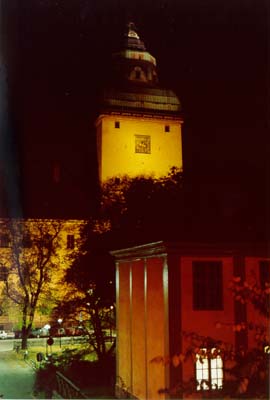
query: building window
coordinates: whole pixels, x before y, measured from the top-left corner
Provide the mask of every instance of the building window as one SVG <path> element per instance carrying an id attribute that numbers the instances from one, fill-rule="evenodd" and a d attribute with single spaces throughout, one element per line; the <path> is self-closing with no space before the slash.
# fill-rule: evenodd
<path id="1" fill-rule="evenodd" d="M 67 237 L 67 249 L 74 249 L 75 243 L 74 235 L 68 234 Z"/>
<path id="2" fill-rule="evenodd" d="M 259 265 L 259 269 L 260 283 L 262 289 L 263 287 L 263 290 L 266 286 L 266 283 L 270 284 L 270 261 L 260 261 Z"/>
<path id="3" fill-rule="evenodd" d="M 196 356 L 196 373 L 197 389 L 198 391 L 203 390 L 217 390 L 222 389 L 223 383 L 223 362 L 218 350 L 214 348 L 210 349 L 202 348 Z"/>
<path id="4" fill-rule="evenodd" d="M 150 136 L 144 135 L 135 135 L 135 153 L 141 153 L 150 154 L 151 152 L 151 141 Z"/>
<path id="5" fill-rule="evenodd" d="M 170 126 L 169 125 L 165 125 L 165 132 L 170 132 Z"/>
<path id="6" fill-rule="evenodd" d="M 26 248 L 30 248 L 32 244 L 31 241 L 30 235 L 29 234 L 25 234 L 23 237 L 22 242 L 22 247 Z"/>
<path id="7" fill-rule="evenodd" d="M 10 239 L 8 235 L 6 234 L 2 234 L 0 237 L 0 247 L 9 247 L 10 245 Z"/>
<path id="8" fill-rule="evenodd" d="M 223 289 L 222 266 L 222 262 L 218 261 L 194 261 L 192 265 L 193 269 L 193 306 L 194 310 L 223 310 Z"/>
<path id="9" fill-rule="evenodd" d="M 5 266 L 1 266 L 0 269 L 0 281 L 6 281 L 8 276 L 8 270 Z"/>
<path id="10" fill-rule="evenodd" d="M 116 129 L 120 129 L 120 121 L 115 121 L 115 127 Z"/>
<path id="11" fill-rule="evenodd" d="M 49 250 L 53 249 L 52 248 L 52 246 L 53 236 L 50 234 L 45 234 L 43 238 L 43 244 L 44 248 L 45 248 Z"/>

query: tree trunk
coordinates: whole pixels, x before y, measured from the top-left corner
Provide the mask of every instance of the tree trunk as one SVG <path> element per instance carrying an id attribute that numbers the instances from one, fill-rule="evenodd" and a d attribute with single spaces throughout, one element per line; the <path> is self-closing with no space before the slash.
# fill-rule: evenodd
<path id="1" fill-rule="evenodd" d="M 22 328 L 22 337 L 21 346 L 22 350 L 26 350 L 28 346 L 27 343 L 30 331 L 31 331 L 31 326 L 25 327 L 24 325 Z"/>
<path id="2" fill-rule="evenodd" d="M 22 350 L 26 350 L 27 348 L 27 346 L 28 334 L 26 329 L 22 329 L 22 337 L 21 346 Z"/>

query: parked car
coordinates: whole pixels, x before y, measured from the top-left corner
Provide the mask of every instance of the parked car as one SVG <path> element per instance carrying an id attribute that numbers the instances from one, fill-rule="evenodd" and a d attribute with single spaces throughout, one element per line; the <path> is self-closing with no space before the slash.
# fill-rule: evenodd
<path id="1" fill-rule="evenodd" d="M 6 339 L 7 338 L 7 334 L 4 330 L 0 330 L 0 339 Z"/>
<path id="2" fill-rule="evenodd" d="M 32 329 L 30 334 L 29 337 L 30 338 L 36 338 L 47 337 L 49 336 L 49 332 L 48 329 L 47 329 L 43 327 L 44 328 L 38 328 Z"/>
<path id="3" fill-rule="evenodd" d="M 7 339 L 14 339 L 15 337 L 15 333 L 11 331 L 6 332 L 7 334 Z"/>
<path id="4" fill-rule="evenodd" d="M 29 335 L 29 338 L 39 338 L 41 335 L 41 329 L 32 329 Z"/>

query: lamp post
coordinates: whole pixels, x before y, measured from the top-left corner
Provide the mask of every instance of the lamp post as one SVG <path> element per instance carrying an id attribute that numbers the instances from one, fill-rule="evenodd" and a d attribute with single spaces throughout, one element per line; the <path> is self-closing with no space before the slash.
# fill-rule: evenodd
<path id="1" fill-rule="evenodd" d="M 60 328 L 60 349 L 61 347 L 61 323 L 64 321 L 62 320 L 64 319 L 60 318 L 58 319 L 58 323 L 60 327 L 59 330 Z"/>
<path id="2" fill-rule="evenodd" d="M 114 308 L 114 307 L 112 304 L 110 307 L 110 340 L 112 343 L 112 312 Z"/>

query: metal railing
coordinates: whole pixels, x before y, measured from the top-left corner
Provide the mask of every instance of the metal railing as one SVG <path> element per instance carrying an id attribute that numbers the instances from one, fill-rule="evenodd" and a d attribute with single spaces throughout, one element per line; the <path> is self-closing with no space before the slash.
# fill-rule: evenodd
<path id="1" fill-rule="evenodd" d="M 56 390 L 57 392 L 62 398 L 67 399 L 85 399 L 87 398 L 76 385 L 62 374 L 61 372 L 57 371 L 56 374 L 57 389 Z"/>

